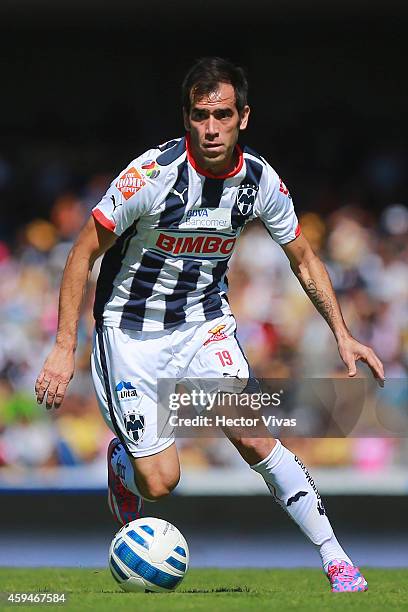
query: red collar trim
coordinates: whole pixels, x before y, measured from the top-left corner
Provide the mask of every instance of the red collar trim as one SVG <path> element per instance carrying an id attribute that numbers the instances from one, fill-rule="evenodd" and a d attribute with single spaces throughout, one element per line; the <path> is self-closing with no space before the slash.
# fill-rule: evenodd
<path id="1" fill-rule="evenodd" d="M 221 175 L 215 175 L 201 168 L 197 163 L 193 157 L 190 147 L 190 136 L 187 132 L 186 137 L 186 148 L 188 161 L 197 172 L 202 175 L 209 178 L 224 180 L 230 178 L 234 176 L 240 172 L 243 166 L 243 160 L 244 162 L 243 153 L 241 147 L 237 144 L 235 149 L 238 154 L 238 160 L 236 166 L 229 172 L 225 174 Z"/>

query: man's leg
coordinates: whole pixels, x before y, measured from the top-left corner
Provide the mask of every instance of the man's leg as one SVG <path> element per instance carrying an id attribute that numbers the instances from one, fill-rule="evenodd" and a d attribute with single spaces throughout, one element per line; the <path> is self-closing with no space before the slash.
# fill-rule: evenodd
<path id="1" fill-rule="evenodd" d="M 112 455 L 111 460 L 112 467 L 124 487 L 148 501 L 155 501 L 169 494 L 178 484 L 180 476 L 180 468 L 177 450 L 175 444 L 156 454 L 145 457 L 133 457 L 127 454 L 122 444 L 117 439 L 115 451 Z"/>
<path id="2" fill-rule="evenodd" d="M 325 572 L 329 563 L 334 559 L 343 560 L 351 564 L 351 561 L 338 542 L 328 519 L 319 493 L 313 479 L 304 465 L 293 453 L 282 445 L 280 441 L 269 438 L 243 438 L 233 439 L 229 438 L 252 469 L 262 475 L 268 487 L 275 499 L 297 524 L 319 551 Z"/>
<path id="3" fill-rule="evenodd" d="M 279 442 L 272 438 L 265 426 L 265 434 L 258 438 L 245 438 L 233 431 L 224 428 L 224 432 L 238 450 L 250 467 L 262 475 L 269 489 L 277 501 L 289 514 L 319 551 L 323 565 L 330 578 L 334 590 L 363 590 L 366 584 L 363 578 L 356 584 L 360 577 L 358 570 L 351 565 L 351 561 L 337 541 L 327 517 L 319 493 L 304 464 Z M 195 357 L 191 362 L 185 376 L 203 380 L 203 388 L 207 387 L 208 379 L 216 379 L 218 389 L 231 393 L 230 383 L 237 385 L 242 381 L 242 388 L 236 392 L 249 392 L 255 386 L 258 393 L 257 381 L 252 379 L 249 365 L 235 335 L 236 326 L 233 316 L 226 316 L 212 322 L 212 328 L 204 330 Z M 344 569 L 343 563 L 347 564 L 347 573 L 353 580 L 349 583 L 353 588 L 335 588 L 335 570 Z M 234 407 L 229 409 L 224 406 L 218 409 L 226 416 L 243 416 L 242 408 L 234 415 Z M 337 561 L 332 571 L 329 564 Z"/>
<path id="4" fill-rule="evenodd" d="M 327 574 L 332 586 L 332 591 L 362 591 L 367 589 L 367 583 L 338 542 L 327 516 L 319 493 L 312 477 L 302 461 L 290 451 L 282 445 L 280 441 L 269 438 L 252 438 L 234 437 L 229 430 L 227 436 L 253 470 L 261 474 L 274 498 L 291 517 L 317 549 L 321 557 L 323 568 Z"/>
<path id="5" fill-rule="evenodd" d="M 277 501 L 288 513 L 311 541 L 319 550 L 325 570 L 331 560 L 338 558 L 352 563 L 335 538 L 316 487 L 306 468 L 292 453 L 272 437 L 265 426 L 263 431 L 257 431 L 257 435 L 265 437 L 243 437 L 242 432 L 224 427 L 224 432 L 240 453 L 250 467 L 262 475 L 269 489 Z M 235 337 L 235 320 L 231 317 L 225 317 L 221 335 L 210 337 L 210 341 L 204 342 L 197 354 L 197 358 L 190 363 L 189 376 L 205 379 L 213 378 L 218 380 L 221 389 L 230 382 L 242 380 L 242 385 L 246 387 L 240 391 L 251 393 L 254 386 L 258 389 L 257 382 L 251 376 L 249 365 L 242 350 Z M 243 416 L 242 408 L 235 407 L 228 408 L 228 404 L 219 407 L 219 411 L 227 416 Z M 220 327 L 218 320 L 214 322 L 216 332 Z M 228 357 L 227 361 L 220 360 L 220 355 Z"/>
<path id="6" fill-rule="evenodd" d="M 168 335 L 158 336 L 100 325 L 95 335 L 91 361 L 92 375 L 99 407 L 106 424 L 116 436 L 109 444 L 107 455 L 108 471 L 108 503 L 114 517 L 123 524 L 139 517 L 143 499 L 154 501 L 167 494 L 175 487 L 179 479 L 180 469 L 174 438 L 171 434 L 161 437 L 158 431 L 156 376 L 158 371 L 172 371 L 169 365 L 172 359 Z"/>
<path id="7" fill-rule="evenodd" d="M 118 439 L 114 438 L 109 445 L 108 454 L 108 505 L 113 515 L 120 524 L 139 518 L 142 508 L 142 500 L 155 501 L 171 492 L 178 483 L 180 475 L 179 461 L 175 444 L 156 454 L 145 457 L 132 457 L 126 452 L 123 445 Z"/>

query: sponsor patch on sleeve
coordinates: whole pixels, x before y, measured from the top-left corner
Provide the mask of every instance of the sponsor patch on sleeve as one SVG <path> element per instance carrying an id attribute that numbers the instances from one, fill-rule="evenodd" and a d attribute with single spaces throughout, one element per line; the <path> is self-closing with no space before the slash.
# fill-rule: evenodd
<path id="1" fill-rule="evenodd" d="M 145 186 L 146 183 L 142 176 L 139 172 L 135 167 L 131 167 L 124 172 L 119 178 L 116 183 L 116 186 L 126 200 L 130 198 L 141 189 Z"/>
<path id="2" fill-rule="evenodd" d="M 146 160 L 141 167 L 141 168 L 149 179 L 154 179 L 158 177 L 160 173 L 160 170 L 158 165 L 156 161 L 154 160 Z"/>
<path id="3" fill-rule="evenodd" d="M 291 196 L 288 189 L 285 184 L 279 176 L 280 185 L 279 188 L 279 192 L 291 199 Z"/>

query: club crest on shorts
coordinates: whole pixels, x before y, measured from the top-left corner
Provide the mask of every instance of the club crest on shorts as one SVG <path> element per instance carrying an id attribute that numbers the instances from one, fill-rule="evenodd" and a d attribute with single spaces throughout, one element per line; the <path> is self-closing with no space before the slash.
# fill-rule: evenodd
<path id="1" fill-rule="evenodd" d="M 145 429 L 145 416 L 139 413 L 137 409 L 127 409 L 123 414 L 124 419 L 124 423 L 126 430 L 127 434 L 133 439 L 135 443 L 139 443 L 142 439 Z"/>
<path id="2" fill-rule="evenodd" d="M 252 212 L 259 188 L 253 184 L 241 184 L 238 188 L 237 192 L 236 203 L 238 208 L 240 212 L 243 216 L 249 216 Z"/>

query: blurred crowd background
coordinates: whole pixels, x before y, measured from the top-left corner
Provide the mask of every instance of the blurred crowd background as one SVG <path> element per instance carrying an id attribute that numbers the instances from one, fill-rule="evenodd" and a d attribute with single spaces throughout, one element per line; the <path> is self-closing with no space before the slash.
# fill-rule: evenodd
<path id="1" fill-rule="evenodd" d="M 132 23 L 109 24 L 101 15 L 96 25 L 89 16 L 78 25 L 73 14 L 68 30 L 59 30 L 53 21 L 42 21 L 35 32 L 27 27 L 18 52 L 11 58 L 12 41 L 21 33 L 19 20 L 11 16 L 2 36 L 2 68 L 12 96 L 3 96 L 0 120 L 3 138 L 0 148 L 0 474 L 30 474 L 33 469 L 103 464 L 106 447 L 111 435 L 100 418 L 89 375 L 89 356 L 93 325 L 92 304 L 98 265 L 94 268 L 80 324 L 76 374 L 61 411 L 49 413 L 34 401 L 33 384 L 55 336 L 59 285 L 66 257 L 79 230 L 115 175 L 131 159 L 153 145 L 182 134 L 178 88 L 186 68 L 201 54 L 218 53 L 245 65 L 249 74 L 253 122 L 243 141 L 266 157 L 290 187 L 303 231 L 328 268 L 349 328 L 360 341 L 370 344 L 384 362 L 387 379 L 406 379 L 408 368 L 408 222 L 406 126 L 401 118 L 406 109 L 406 83 L 401 83 L 400 72 L 405 22 L 374 15 L 369 27 L 362 28 L 366 15 L 354 20 L 304 16 L 298 21 L 286 14 L 256 16 L 257 38 L 230 53 L 234 34 L 228 30 L 214 49 L 190 32 L 183 33 L 188 50 L 179 55 L 176 43 L 169 49 L 164 22 L 156 23 L 156 45 L 151 47 L 148 26 L 139 29 L 137 44 Z M 305 297 L 280 248 L 274 244 L 261 225 L 252 223 L 241 238 L 229 271 L 230 301 L 238 322 L 238 335 L 257 377 L 340 376 L 345 374 L 330 330 Z M 310 465 L 330 467 L 351 466 L 360 471 L 388 470 L 407 463 L 408 445 L 405 437 L 367 438 L 326 440 L 291 439 L 286 443 Z M 220 440 L 209 442 L 191 440 L 180 443 L 183 467 L 237 466 L 241 459 Z M 384 389 L 386 403 L 406 417 L 406 396 Z M 267 38 L 273 23 L 274 38 Z M 361 376 L 370 375 L 363 366 Z"/>
<path id="2" fill-rule="evenodd" d="M 111 435 L 100 418 L 89 375 L 89 359 L 93 328 L 92 303 L 99 264 L 94 269 L 80 325 L 77 355 L 77 371 L 62 409 L 49 413 L 34 401 L 33 386 L 44 359 L 54 340 L 57 322 L 58 291 L 66 256 L 79 230 L 108 184 L 108 178 L 92 177 L 83 193 L 64 192 L 55 199 L 48 218 L 37 218 L 19 227 L 12 241 L 1 241 L 0 249 L 0 466 L 41 467 L 76 465 L 94 461 L 103 456 Z M 328 215 L 322 215 L 317 208 L 299 215 L 302 229 L 327 265 L 347 323 L 357 338 L 372 346 L 384 363 L 388 379 L 406 378 L 408 368 L 408 208 L 402 204 L 389 204 L 379 215 L 364 209 L 362 201 L 346 203 Z M 262 378 L 319 377 L 339 376 L 344 371 L 330 330 L 308 301 L 290 269 L 285 256 L 259 223 L 253 222 L 244 233 L 230 267 L 230 300 L 238 322 L 238 335 L 257 376 Z M 367 456 L 367 441 L 352 438 L 327 441 L 291 440 L 287 442 L 311 465 L 358 465 L 363 469 L 377 469 L 407 458 L 408 448 L 405 439 L 370 439 L 370 454 Z M 208 444 L 194 439 L 181 444 L 185 467 L 236 464 L 235 452 L 227 453 L 220 439 Z M 403 410 L 405 399 L 391 393 L 388 401 Z M 369 376 L 368 370 L 361 367 L 361 376 Z"/>

